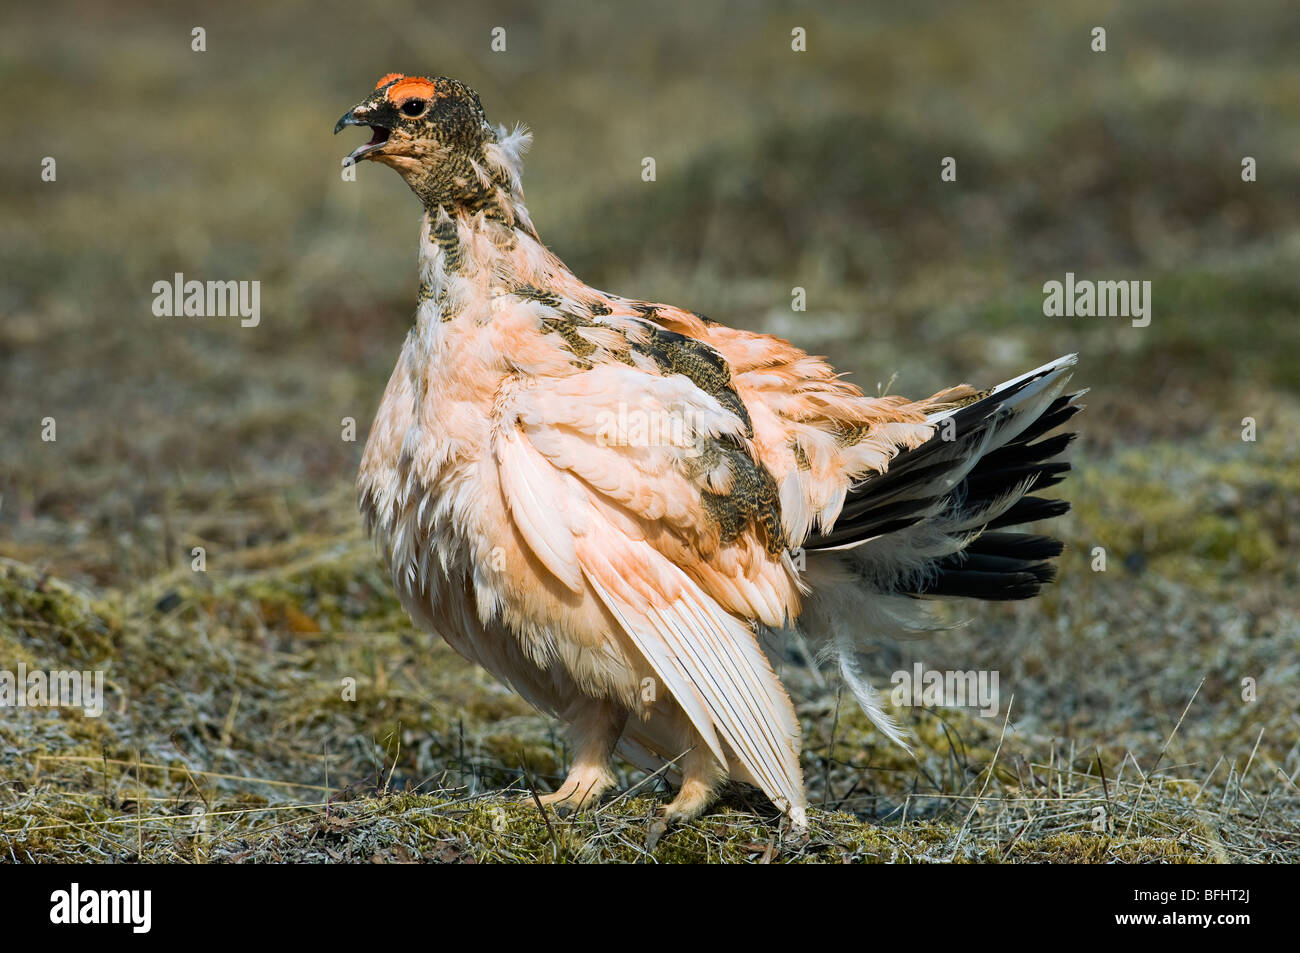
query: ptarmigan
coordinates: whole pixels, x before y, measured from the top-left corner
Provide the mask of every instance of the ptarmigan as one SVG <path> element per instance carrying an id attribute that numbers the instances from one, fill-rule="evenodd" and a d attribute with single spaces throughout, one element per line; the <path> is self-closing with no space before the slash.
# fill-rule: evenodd
<path id="1" fill-rule="evenodd" d="M 573 729 L 573 762 L 569 777 L 543 801 L 564 809 L 587 806 L 612 786 L 615 749 L 644 767 L 669 762 L 682 782 L 662 819 L 678 823 L 701 814 L 727 777 L 755 784 L 798 826 L 806 822 L 799 730 L 791 700 L 769 661 L 771 638 L 794 626 L 827 652 L 879 730 L 903 742 L 859 667 L 859 640 L 896 626 L 928 597 L 1028 598 L 1052 577 L 1059 541 L 1006 528 L 1065 512 L 1067 504 L 1029 494 L 1058 482 L 1069 464 L 1056 461 L 1073 435 L 1043 436 L 1080 410 L 1077 394 L 1063 394 L 1075 357 L 1065 356 L 988 391 L 956 386 L 923 400 L 866 396 L 823 361 L 778 338 L 731 328 L 677 307 L 627 299 L 587 286 L 541 243 L 524 204 L 519 162 L 530 135 L 488 125 L 477 93 L 456 80 L 389 74 L 335 126 L 367 126 L 374 136 L 349 156 L 394 167 L 423 203 L 418 308 L 369 435 L 358 480 L 361 508 L 385 555 L 401 602 L 413 620 Z"/>

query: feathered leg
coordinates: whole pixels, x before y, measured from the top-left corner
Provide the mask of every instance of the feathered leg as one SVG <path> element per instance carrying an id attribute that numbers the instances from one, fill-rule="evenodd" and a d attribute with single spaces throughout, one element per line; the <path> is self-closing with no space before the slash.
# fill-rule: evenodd
<path id="1" fill-rule="evenodd" d="M 540 797 L 541 804 L 553 807 L 562 816 L 595 803 L 616 781 L 612 765 L 612 755 L 627 718 L 627 711 L 619 705 L 606 699 L 581 698 L 565 715 L 571 726 L 574 755 L 568 776 L 558 791 Z"/>
<path id="2" fill-rule="evenodd" d="M 701 815 L 712 803 L 720 786 L 727 779 L 727 773 L 704 741 L 693 729 L 689 729 L 690 747 L 677 763 L 682 775 L 682 782 L 676 797 L 663 808 L 662 819 L 667 825 L 685 824 Z"/>

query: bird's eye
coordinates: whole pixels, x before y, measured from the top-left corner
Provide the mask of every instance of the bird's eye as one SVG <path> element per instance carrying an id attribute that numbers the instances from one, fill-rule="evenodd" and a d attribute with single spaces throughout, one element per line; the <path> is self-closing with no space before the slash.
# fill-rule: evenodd
<path id="1" fill-rule="evenodd" d="M 400 108 L 401 113 L 406 116 L 414 118 L 423 114 L 427 106 L 426 100 L 417 98 L 413 98 L 404 102 Z"/>

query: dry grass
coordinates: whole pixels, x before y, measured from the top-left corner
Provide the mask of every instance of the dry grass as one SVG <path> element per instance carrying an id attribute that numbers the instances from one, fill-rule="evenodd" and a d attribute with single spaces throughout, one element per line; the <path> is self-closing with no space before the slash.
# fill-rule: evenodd
<path id="1" fill-rule="evenodd" d="M 920 642 L 882 647 L 879 665 L 998 668 L 1017 693 L 994 719 L 963 709 L 901 710 L 919 741 L 916 760 L 874 735 L 863 715 L 793 664 L 785 677 L 799 688 L 812 821 L 809 837 L 793 839 L 757 794 L 737 787 L 716 813 L 646 849 L 649 821 L 665 790 L 655 778 L 624 777 L 631 789 L 582 819 L 544 816 L 529 792 L 551 790 L 562 776 L 566 750 L 554 727 L 431 638 L 409 632 L 368 547 L 354 532 L 303 537 L 244 553 L 241 566 L 214 578 L 182 570 L 131 591 L 96 597 L 11 560 L 0 563 L 0 649 L 36 668 L 104 667 L 110 687 L 108 711 L 98 720 L 68 710 L 24 711 L 0 724 L 6 783 L 0 787 L 0 822 L 15 860 L 284 861 L 820 861 L 1285 862 L 1300 849 L 1300 733 L 1293 705 L 1299 631 L 1294 600 L 1272 589 L 1285 564 L 1266 547 L 1245 563 L 1236 552 L 1191 558 L 1176 538 L 1189 516 L 1213 513 L 1227 534 L 1244 516 L 1215 505 L 1240 462 L 1148 457 L 1093 464 L 1075 490 L 1076 513 L 1065 527 L 1119 535 L 1128 513 L 1095 514 L 1115 487 L 1132 507 L 1162 467 L 1191 472 L 1193 489 L 1144 510 L 1152 539 L 1143 567 L 1089 572 L 1087 539 L 1073 538 L 1060 585 L 1040 606 L 983 609 L 974 624 Z M 1273 480 L 1288 488 L 1297 471 L 1295 447 L 1255 462 L 1246 485 Z M 1202 597 L 1225 580 L 1238 593 L 1235 605 Z M 1258 680 L 1258 699 L 1242 702 L 1238 683 L 1244 672 Z M 341 681 L 357 680 L 357 701 L 342 700 Z"/>

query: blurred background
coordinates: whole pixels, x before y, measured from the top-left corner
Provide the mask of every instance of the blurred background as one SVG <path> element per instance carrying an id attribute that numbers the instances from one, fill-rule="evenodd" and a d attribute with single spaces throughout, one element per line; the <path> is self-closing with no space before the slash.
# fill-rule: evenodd
<path id="1" fill-rule="evenodd" d="M 1260 785 L 1280 812 L 1300 770 L 1296 542 L 1300 400 L 1300 9 L 1285 1 L 1154 3 L 281 3 L 262 5 L 50 2 L 6 10 L 0 38 L 0 98 L 11 136 L 0 156 L 0 567 L 0 656 L 46 667 L 108 667 L 114 711 L 95 723 L 58 711 L 0 714 L 0 768 L 47 786 L 6 811 L 117 814 L 73 796 L 106 785 L 154 785 L 157 799 L 173 796 L 171 774 L 33 761 L 96 756 L 335 788 L 389 763 L 395 776 L 472 793 L 519 779 L 521 750 L 542 786 L 563 767 L 565 744 L 553 726 L 407 625 L 359 528 L 351 487 L 366 432 L 414 310 L 419 204 L 391 170 L 365 164 L 346 182 L 338 163 L 363 137 L 331 134 L 335 120 L 389 71 L 455 76 L 477 89 L 493 123 L 527 123 L 536 137 L 523 174 L 528 204 L 543 240 L 587 282 L 626 296 L 681 305 L 727 323 L 777 334 L 829 359 L 860 386 L 920 396 L 961 380 L 985 387 L 1072 350 L 1081 353 L 1075 384 L 1092 388 L 1076 449 L 1061 585 L 1031 606 L 963 608 L 973 624 L 925 644 L 880 647 L 877 681 L 896 666 L 999 669 L 1029 765 L 1077 746 L 1080 773 L 1138 758 L 1147 769 L 1203 678 L 1169 762 Z M 919 789 L 935 796 L 911 811 L 942 823 L 991 757 L 1002 723 L 913 714 L 913 727 L 938 751 L 924 769 L 894 756 L 846 711 L 828 736 L 835 689 L 812 681 L 805 705 L 810 784 L 826 804 L 880 822 Z M 1043 317 L 1043 285 L 1065 277 L 1151 281 L 1153 320 Z M 153 284 L 185 278 L 261 282 L 261 321 L 154 316 Z M 1201 856 L 1257 856 L 1296 845 L 1295 811 L 1245 847 L 1189 838 Z M 27 841 L 30 856 L 84 855 L 90 841 L 57 826 L 50 842 Z M 256 806 L 289 794 L 213 778 L 204 791 Z M 363 686 L 357 703 L 337 698 L 343 676 Z M 956 158 L 957 182 L 940 182 L 942 157 Z M 194 546 L 206 549 L 207 573 L 190 570 Z M 807 289 L 807 312 L 791 311 L 794 286 Z M 1256 159 L 1258 182 L 1241 181 L 1245 156 Z M 1248 705 L 1239 686 L 1249 676 L 1262 687 Z M 357 420 L 356 442 L 339 438 L 344 417 Z M 1091 50 L 1093 27 L 1106 28 L 1106 52 Z M 793 28 L 805 28 L 807 52 L 791 51 Z M 645 156 L 656 158 L 656 182 L 641 180 Z M 56 420 L 57 441 L 42 441 L 43 419 Z M 505 52 L 491 50 L 493 28 L 505 28 Z M 41 180 L 44 158 L 56 159 L 56 181 Z M 1002 776 L 1008 798 L 1030 783 Z M 1016 851 L 1052 833 L 1030 829 Z"/>

